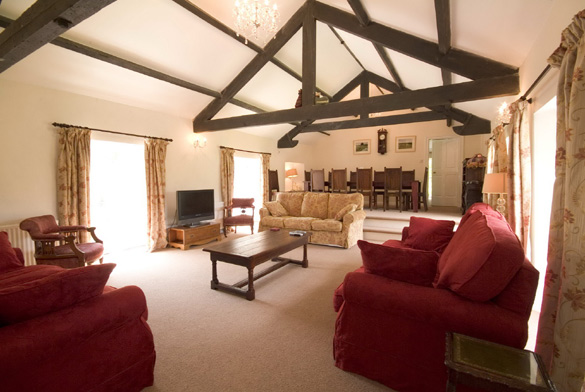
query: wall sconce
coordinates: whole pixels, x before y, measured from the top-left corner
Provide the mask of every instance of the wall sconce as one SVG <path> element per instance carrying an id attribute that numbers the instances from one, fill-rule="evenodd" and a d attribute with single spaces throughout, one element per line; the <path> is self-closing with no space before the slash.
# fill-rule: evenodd
<path id="1" fill-rule="evenodd" d="M 506 206 L 505 207 L 506 201 L 501 195 L 507 193 L 507 189 L 506 172 L 501 172 L 499 173 L 489 173 L 485 175 L 484 179 L 482 192 L 488 194 L 499 194 L 497 201 L 497 205 L 496 210 L 503 215 L 505 214 Z"/>
<path id="2" fill-rule="evenodd" d="M 207 140 L 205 137 L 199 134 L 195 133 L 194 136 L 193 142 L 193 146 L 196 148 L 202 148 L 206 146 Z"/>

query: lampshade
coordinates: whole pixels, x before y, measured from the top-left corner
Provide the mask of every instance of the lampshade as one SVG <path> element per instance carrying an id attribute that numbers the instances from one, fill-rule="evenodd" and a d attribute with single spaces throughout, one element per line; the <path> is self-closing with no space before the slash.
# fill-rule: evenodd
<path id="1" fill-rule="evenodd" d="M 483 188 L 482 192 L 489 194 L 502 194 L 507 193 L 506 180 L 506 173 L 502 172 L 500 173 L 489 173 L 485 175 L 484 179 Z"/>
<path id="2" fill-rule="evenodd" d="M 286 170 L 285 174 L 287 178 L 297 177 L 298 175 L 296 168 L 291 168 L 293 169 Z"/>

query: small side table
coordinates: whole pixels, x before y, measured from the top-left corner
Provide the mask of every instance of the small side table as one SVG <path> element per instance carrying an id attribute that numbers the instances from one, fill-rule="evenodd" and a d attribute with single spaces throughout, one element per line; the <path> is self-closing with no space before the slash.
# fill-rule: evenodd
<path id="1" fill-rule="evenodd" d="M 558 392 L 550 379 L 539 355 L 533 352 L 514 348 L 454 333 L 448 332 L 446 338 L 446 357 L 445 361 L 449 374 L 446 388 L 447 392 L 455 392 L 458 384 L 462 384 L 490 391 L 523 391 L 546 392 Z"/>

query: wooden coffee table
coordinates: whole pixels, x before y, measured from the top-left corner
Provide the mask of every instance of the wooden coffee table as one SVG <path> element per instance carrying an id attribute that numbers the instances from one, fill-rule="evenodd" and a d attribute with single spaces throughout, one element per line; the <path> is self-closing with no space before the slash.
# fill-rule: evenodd
<path id="1" fill-rule="evenodd" d="M 254 281 L 290 263 L 301 265 L 304 269 L 308 267 L 307 249 L 310 233 L 299 236 L 291 236 L 288 231 L 283 230 L 279 231 L 267 231 L 212 245 L 202 250 L 209 252 L 212 263 L 212 272 L 211 289 L 227 291 L 244 297 L 249 300 L 253 300 L 255 296 Z M 248 278 L 231 285 L 219 282 L 217 275 L 217 261 L 243 266 L 248 269 Z M 279 256 L 303 245 L 303 260 L 296 260 L 285 258 Z M 270 260 L 277 262 L 277 263 L 255 274 L 253 270 L 256 266 Z M 247 290 L 243 290 L 243 286 L 248 286 Z"/>

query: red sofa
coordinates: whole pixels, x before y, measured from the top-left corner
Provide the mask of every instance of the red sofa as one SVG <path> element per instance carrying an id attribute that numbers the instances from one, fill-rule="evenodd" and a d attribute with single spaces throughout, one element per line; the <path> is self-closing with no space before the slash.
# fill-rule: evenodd
<path id="1" fill-rule="evenodd" d="M 152 384 L 155 359 L 153 336 L 147 322 L 147 307 L 145 297 L 141 289 L 135 286 L 129 286 L 117 289 L 105 285 L 115 264 L 96 265 L 73 269 L 66 269 L 50 265 L 38 265 L 25 267 L 21 251 L 11 247 L 6 232 L 0 232 L 0 389 L 4 391 L 78 392 L 83 391 L 102 392 L 123 391 L 139 391 Z"/>
<path id="2" fill-rule="evenodd" d="M 445 391 L 448 370 L 444 364 L 446 332 L 450 331 L 519 348 L 524 348 L 528 335 L 528 322 L 538 282 L 538 272 L 525 257 L 519 241 L 502 216 L 483 203 L 476 203 L 464 215 L 456 232 L 452 233 L 453 223 L 411 217 L 410 227 L 405 229 L 401 241 L 388 241 L 381 245 L 359 242 L 363 263 L 362 268 L 347 274 L 334 296 L 334 306 L 338 314 L 335 327 L 334 346 L 335 366 L 365 376 L 400 392 Z"/>

